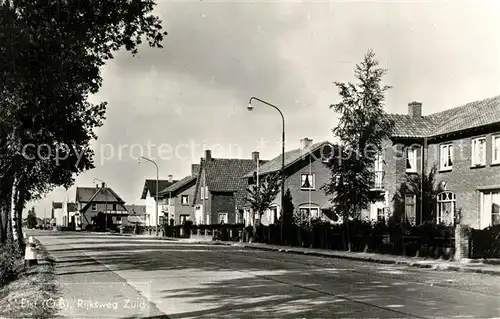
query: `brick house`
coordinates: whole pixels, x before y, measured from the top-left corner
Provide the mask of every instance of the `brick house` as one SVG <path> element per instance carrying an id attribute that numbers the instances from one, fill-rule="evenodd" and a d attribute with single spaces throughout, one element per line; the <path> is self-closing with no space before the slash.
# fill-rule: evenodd
<path id="1" fill-rule="evenodd" d="M 301 148 L 285 152 L 285 192 L 288 188 L 292 197 L 292 202 L 294 206 L 294 210 L 304 216 L 317 217 L 329 220 L 334 218 L 331 210 L 332 206 L 330 199 L 321 188 L 326 183 L 330 182 L 331 176 L 331 170 L 324 164 L 332 154 L 334 147 L 332 143 L 326 141 L 313 144 L 313 140 L 308 138 L 301 139 Z M 280 155 L 258 168 L 258 174 L 260 178 L 272 173 L 280 173 L 282 166 L 282 155 Z M 272 204 L 270 209 L 262 215 L 261 223 L 265 225 L 274 223 L 274 215 L 280 216 L 281 192 L 279 192 Z M 255 183 L 255 178 L 253 178 L 256 172 L 255 168 L 244 176 L 249 179 L 249 183 Z M 251 213 L 247 206 L 245 213 L 245 221 L 250 225 L 251 217 Z"/>
<path id="2" fill-rule="evenodd" d="M 192 204 L 195 192 L 195 188 L 198 174 L 200 169 L 200 164 L 192 164 L 191 170 L 192 172 L 190 176 L 187 176 L 180 180 L 172 184 L 159 192 L 159 196 L 163 199 L 162 212 L 169 214 L 169 216 L 173 216 L 174 224 L 183 224 L 186 220 L 190 220 L 194 221 L 194 212 Z"/>
<path id="3" fill-rule="evenodd" d="M 435 214 L 436 221 L 449 224 L 454 224 L 456 210 L 461 210 L 462 223 L 475 228 L 484 228 L 500 222 L 500 96 L 473 102 L 441 112 L 422 116 L 422 103 L 414 102 L 408 104 L 408 114 L 388 114 L 395 124 L 391 141 L 387 141 L 384 146 L 384 153 L 376 166 L 381 173 L 380 191 L 384 192 L 386 200 L 382 203 L 372 204 L 387 209 L 403 209 L 407 217 L 415 223 L 420 223 L 421 208 L 420 201 L 415 194 L 404 194 L 404 198 L 399 203 L 392 200 L 399 187 L 408 174 L 427 174 L 433 165 L 437 165 L 438 171 L 436 178 L 444 190 L 439 196 Z M 373 210 L 369 214 L 371 218 L 375 218 Z"/>
<path id="4" fill-rule="evenodd" d="M 76 192 L 76 198 L 75 202 L 79 212 L 79 219 L 81 223 L 81 229 L 85 229 L 89 225 L 93 224 L 99 213 L 106 215 L 106 223 L 108 228 L 118 225 L 122 223 L 122 218 L 127 218 L 128 212 L 124 205 L 125 201 L 114 191 L 103 183 L 100 188 L 98 184 L 96 187 L 77 187 Z"/>
<path id="5" fill-rule="evenodd" d="M 257 152 L 252 153 L 252 159 L 236 159 L 212 158 L 210 150 L 205 150 L 205 157 L 200 160 L 199 172 L 196 180 L 195 191 L 193 201 L 195 220 L 195 224 L 210 224 L 225 223 L 234 224 L 243 222 L 243 211 L 246 199 L 246 192 L 248 185 L 248 180 L 242 177 L 247 173 L 255 168 L 258 160 L 261 166 L 267 161 L 260 160 Z"/>
<path id="6" fill-rule="evenodd" d="M 158 197 L 158 204 L 156 201 L 156 187 L 157 179 L 146 179 L 143 188 L 141 199 L 145 201 L 146 211 L 145 220 L 146 226 L 150 226 L 154 227 L 160 224 L 160 218 L 162 217 L 161 210 L 162 200 L 159 194 Z M 169 175 L 167 180 L 158 180 L 158 192 L 175 183 L 178 180 L 173 180 L 173 176 Z M 158 216 L 156 216 L 156 205 L 158 205 Z M 173 216 L 169 216 L 169 219 L 174 217 Z"/>

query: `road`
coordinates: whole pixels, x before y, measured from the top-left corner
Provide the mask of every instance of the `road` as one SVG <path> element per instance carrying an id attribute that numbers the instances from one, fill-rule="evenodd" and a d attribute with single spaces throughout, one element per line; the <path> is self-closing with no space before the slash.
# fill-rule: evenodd
<path id="1" fill-rule="evenodd" d="M 161 318 L 468 318 L 487 318 L 500 317 L 500 278 L 488 275 L 435 271 L 396 265 L 386 265 L 364 262 L 252 250 L 242 250 L 237 247 L 181 243 L 132 237 L 75 233 L 35 232 L 36 236 L 56 259 L 56 270 L 63 295 L 67 299 L 61 316 L 84 318 L 130 318 L 134 317 Z M 98 309 L 78 306 L 75 300 L 86 298 L 93 301 L 120 301 L 119 309 Z M 89 294 L 89 286 L 95 287 Z"/>

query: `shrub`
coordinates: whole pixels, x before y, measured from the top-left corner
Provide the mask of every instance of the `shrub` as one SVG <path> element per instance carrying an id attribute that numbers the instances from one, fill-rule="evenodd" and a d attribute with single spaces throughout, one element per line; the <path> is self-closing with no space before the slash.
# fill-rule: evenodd
<path id="1" fill-rule="evenodd" d="M 21 269 L 22 256 L 20 255 L 18 247 L 16 243 L 7 243 L 3 244 L 0 244 L 0 288 L 12 280 L 15 279 Z"/>

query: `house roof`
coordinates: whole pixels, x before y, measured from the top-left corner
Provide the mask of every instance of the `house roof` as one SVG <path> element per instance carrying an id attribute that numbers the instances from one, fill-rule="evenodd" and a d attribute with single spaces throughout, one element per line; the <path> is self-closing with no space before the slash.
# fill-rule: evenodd
<path id="1" fill-rule="evenodd" d="M 285 152 L 285 168 L 289 167 L 309 154 L 317 151 L 322 149 L 322 147 L 326 147 L 330 148 L 321 155 L 326 157 L 330 156 L 330 151 L 332 150 L 333 144 L 327 141 L 323 141 L 311 145 L 302 149 L 300 148 Z M 282 154 L 281 154 L 270 161 L 259 167 L 259 176 L 271 173 L 280 171 L 282 166 Z M 256 170 L 254 166 L 252 169 L 253 170 L 245 172 L 245 175 L 241 175 L 247 178 L 252 177 Z"/>
<path id="2" fill-rule="evenodd" d="M 93 187 L 77 187 L 76 194 L 76 200 L 79 202 L 86 202 L 86 204 L 80 211 L 85 212 L 93 202 L 100 202 L 117 203 L 122 205 L 125 203 L 111 188 L 107 187 L 101 187 L 97 188 Z"/>
<path id="3" fill-rule="evenodd" d="M 493 97 L 468 103 L 464 105 L 436 113 L 412 119 L 409 115 L 397 114 L 388 114 L 387 116 L 394 121 L 393 137 L 433 137 L 465 130 L 476 127 L 484 126 L 500 122 L 500 95 Z"/>
<path id="4" fill-rule="evenodd" d="M 157 180 L 155 179 L 146 179 L 144 184 L 143 191 L 141 197 L 141 199 L 146 199 L 147 194 L 149 189 L 150 196 L 154 197 L 156 196 L 156 184 Z M 158 180 L 158 191 L 162 190 L 173 184 L 177 182 L 179 180 L 172 180 L 171 182 L 167 180 Z"/>
<path id="5" fill-rule="evenodd" d="M 92 201 L 97 202 L 109 202 L 126 203 L 122 198 L 118 196 L 118 194 L 108 187 L 103 188 L 101 187 L 98 188 L 94 187 L 77 187 L 76 192 L 76 202 L 88 202 Z"/>
<path id="6" fill-rule="evenodd" d="M 159 191 L 159 195 L 161 195 L 165 194 L 169 192 L 175 192 L 177 191 L 183 187 L 190 184 L 191 183 L 195 182 L 196 178 L 195 176 L 187 176 L 182 179 Z"/>
<path id="7" fill-rule="evenodd" d="M 144 205 L 124 205 L 125 209 L 131 214 L 128 216 L 135 215 L 139 215 L 141 216 L 146 214 L 146 206 Z"/>
<path id="8" fill-rule="evenodd" d="M 242 207 L 244 203 L 248 181 L 242 178 L 242 176 L 254 168 L 256 165 L 255 161 L 251 159 L 235 159 L 213 158 L 207 161 L 202 159 L 200 167 L 200 171 L 205 168 L 206 183 L 210 192 L 229 192 L 234 193 L 236 205 L 238 207 Z M 196 204 L 197 193 L 200 179 L 197 179 L 195 194 L 193 204 Z M 263 165 L 268 161 L 260 160 L 260 164 Z"/>

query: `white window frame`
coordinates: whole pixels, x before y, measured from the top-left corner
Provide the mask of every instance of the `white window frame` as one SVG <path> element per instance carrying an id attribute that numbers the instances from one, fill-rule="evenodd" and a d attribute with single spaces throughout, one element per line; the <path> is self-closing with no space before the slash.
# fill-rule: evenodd
<path id="1" fill-rule="evenodd" d="M 451 221 L 452 221 L 451 225 L 454 225 L 455 221 L 456 199 L 456 195 L 454 192 L 448 191 L 443 191 L 437 195 L 436 221 L 437 223 L 441 223 L 445 220 L 443 217 L 443 210 L 444 204 L 449 203 L 451 203 L 451 215 L 452 213 Z"/>
<path id="2" fill-rule="evenodd" d="M 315 188 L 315 174 L 313 173 L 309 174 L 301 174 L 301 181 L 300 179 L 301 190 L 314 190 Z M 310 179 L 309 181 L 311 185 L 311 187 L 303 187 L 303 177 L 306 176 L 310 177 Z"/>
<path id="3" fill-rule="evenodd" d="M 444 144 L 440 144 L 440 170 L 443 171 L 449 171 L 453 169 L 454 159 L 454 150 L 453 143 L 448 143 Z M 451 158 L 451 165 L 448 164 L 448 162 Z"/>
<path id="4" fill-rule="evenodd" d="M 497 134 L 492 136 L 492 159 L 491 163 L 494 164 L 500 164 L 500 134 Z M 498 149 L 496 149 L 496 143 L 498 139 Z M 497 150 L 497 152 L 494 151 Z M 495 156 L 496 154 L 496 158 Z"/>
<path id="5" fill-rule="evenodd" d="M 223 220 L 224 218 L 223 224 L 228 224 L 228 213 L 226 212 L 220 212 L 222 213 L 218 213 L 218 224 L 222 223 L 221 222 L 221 216 L 224 216 Z"/>
<path id="6" fill-rule="evenodd" d="M 204 191 L 205 195 L 205 200 L 208 200 L 209 198 L 209 193 L 208 186 L 205 186 L 205 193 Z"/>
<path id="7" fill-rule="evenodd" d="M 480 230 L 493 225 L 493 210 L 493 204 L 500 205 L 500 188 L 495 190 L 481 191 L 480 196 Z M 494 197 L 497 199 L 494 201 Z"/>
<path id="8" fill-rule="evenodd" d="M 200 198 L 202 201 L 205 197 L 205 186 L 201 186 L 200 189 Z"/>
<path id="9" fill-rule="evenodd" d="M 96 203 L 92 203 L 91 206 L 91 210 L 94 212 L 98 211 L 97 210 L 97 204 Z"/>
<path id="10" fill-rule="evenodd" d="M 189 195 L 181 195 L 181 205 L 187 206 L 188 204 L 189 206 Z M 186 202 L 183 202 L 184 197 L 185 198 L 187 199 Z"/>
<path id="11" fill-rule="evenodd" d="M 417 148 L 415 147 L 407 147 L 406 150 L 406 161 L 410 163 L 411 168 L 406 167 L 406 172 L 409 173 L 417 173 Z M 410 159 L 410 154 L 412 154 L 412 156 Z"/>
<path id="12" fill-rule="evenodd" d="M 415 223 L 416 225 L 416 195 L 412 194 L 405 194 L 404 201 L 405 208 L 404 210 L 405 214 L 405 218 L 409 220 L 410 224 L 414 225 Z M 411 212 L 411 217 L 414 219 L 410 219 L 410 214 Z M 411 202 L 408 201 L 408 199 L 411 199 Z M 409 210 L 408 207 L 412 207 Z"/>
<path id="13" fill-rule="evenodd" d="M 474 167 L 481 166 L 485 166 L 486 164 L 486 137 L 479 137 L 477 138 L 473 138 L 471 141 L 471 166 Z M 480 141 L 484 142 L 482 152 L 482 161 L 477 158 L 478 155 L 477 150 L 478 152 L 477 146 Z"/>

